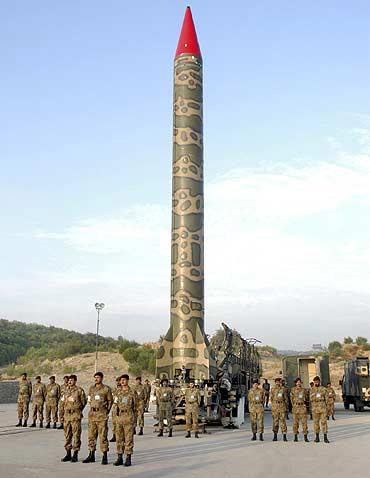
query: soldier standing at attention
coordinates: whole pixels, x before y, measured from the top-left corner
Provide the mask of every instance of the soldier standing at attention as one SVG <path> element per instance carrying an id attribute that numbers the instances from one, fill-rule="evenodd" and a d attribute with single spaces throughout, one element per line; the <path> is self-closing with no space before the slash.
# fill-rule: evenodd
<path id="1" fill-rule="evenodd" d="M 60 398 L 58 406 L 59 410 L 59 417 L 60 425 L 57 429 L 63 429 L 64 427 L 64 415 L 65 395 L 66 391 L 68 387 L 69 375 L 68 377 L 67 375 L 63 377 L 63 382 L 64 382 L 60 387 Z"/>
<path id="2" fill-rule="evenodd" d="M 123 374 L 120 379 L 120 387 L 115 398 L 117 406 L 116 444 L 117 454 L 117 459 L 114 463 L 115 466 L 123 465 L 123 454 L 126 453 L 126 458 L 124 466 L 131 466 L 131 456 L 133 452 L 134 442 L 133 434 L 136 418 L 136 408 L 137 396 L 135 391 L 129 387 L 129 377 L 127 374 Z"/>
<path id="3" fill-rule="evenodd" d="M 144 419 L 145 402 L 146 394 L 144 385 L 142 384 L 141 377 L 136 377 L 136 382 L 134 388 L 137 395 L 136 412 L 136 422 L 134 430 L 134 434 L 136 434 L 136 425 L 140 428 L 138 435 L 143 435 Z"/>
<path id="4" fill-rule="evenodd" d="M 39 417 L 40 428 L 43 428 L 43 413 L 44 405 L 46 397 L 46 386 L 41 381 L 41 376 L 35 376 L 36 382 L 33 386 L 33 394 L 32 398 L 33 402 L 33 422 L 29 427 L 36 427 L 36 421 Z"/>
<path id="5" fill-rule="evenodd" d="M 24 419 L 23 427 L 27 427 L 27 422 L 29 415 L 29 403 L 31 398 L 32 392 L 32 386 L 31 382 L 27 378 L 27 373 L 22 373 L 21 378 L 19 381 L 19 390 L 17 403 L 18 419 L 18 424 L 15 426 L 19 427 L 22 426 L 22 419 Z"/>
<path id="6" fill-rule="evenodd" d="M 320 442 L 319 434 L 320 432 L 320 424 L 321 422 L 321 427 L 324 434 L 324 442 L 329 443 L 327 436 L 328 429 L 327 420 L 327 391 L 325 387 L 321 386 L 320 377 L 316 376 L 313 380 L 314 382 L 314 386 L 310 392 L 310 399 L 314 424 L 314 431 L 316 435 L 315 441 L 316 443 Z"/>
<path id="7" fill-rule="evenodd" d="M 63 462 L 78 462 L 78 454 L 81 444 L 81 421 L 83 417 L 83 410 L 87 402 L 85 393 L 83 389 L 76 385 L 77 381 L 77 375 L 69 375 L 68 386 L 64 394 L 64 424 L 65 444 L 66 456 L 60 460 Z M 70 454 L 73 448 L 73 456 Z"/>
<path id="8" fill-rule="evenodd" d="M 116 388 L 112 390 L 113 404 L 111 409 L 112 423 L 112 429 L 113 427 L 112 434 L 113 432 L 112 437 L 109 442 L 116 442 L 116 437 L 117 417 L 117 402 L 116 398 L 120 387 L 120 377 L 116 377 Z"/>
<path id="9" fill-rule="evenodd" d="M 330 382 L 326 386 L 328 399 L 327 408 L 327 417 L 328 421 L 331 415 L 333 421 L 334 419 L 335 421 L 334 412 L 335 403 L 336 395 L 334 390 L 332 387 Z"/>
<path id="10" fill-rule="evenodd" d="M 275 386 L 271 390 L 271 406 L 273 422 L 273 432 L 274 434 L 273 441 L 277 441 L 277 434 L 279 430 L 279 423 L 283 434 L 283 441 L 287 441 L 287 437 L 286 435 L 287 431 L 286 418 L 287 404 L 286 395 L 281 382 L 281 378 L 275 378 Z"/>
<path id="11" fill-rule="evenodd" d="M 199 389 L 195 387 L 195 383 L 192 378 L 189 383 L 189 387 L 185 391 L 185 409 L 186 429 L 187 433 L 185 438 L 191 438 L 191 429 L 193 428 L 195 438 L 199 438 L 198 427 L 199 407 L 201 399 L 201 395 Z"/>
<path id="12" fill-rule="evenodd" d="M 168 386 L 168 379 L 164 378 L 161 382 L 161 386 L 156 391 L 156 396 L 159 409 L 159 426 L 160 430 L 157 436 L 159 437 L 163 437 L 164 421 L 166 418 L 169 431 L 168 437 L 172 437 L 172 427 L 173 429 L 172 416 L 174 396 L 172 388 Z"/>
<path id="13" fill-rule="evenodd" d="M 51 376 L 49 379 L 49 383 L 46 387 L 46 409 L 45 407 L 46 415 L 46 428 L 50 429 L 50 423 L 52 418 L 54 423 L 53 428 L 55 429 L 57 428 L 58 414 L 58 404 L 60 397 L 60 387 L 55 381 L 55 376 Z"/>
<path id="14" fill-rule="evenodd" d="M 103 454 L 101 465 L 107 465 L 108 463 L 107 453 L 109 449 L 108 436 L 108 423 L 109 413 L 113 403 L 113 399 L 111 390 L 109 386 L 103 384 L 103 372 L 97 372 L 94 374 L 95 384 L 90 387 L 88 393 L 87 401 L 90 407 L 88 418 L 88 442 L 89 454 L 87 458 L 83 460 L 83 463 L 90 463 L 95 462 L 95 454 L 98 435 L 100 439 L 100 449 Z"/>
<path id="15" fill-rule="evenodd" d="M 270 391 L 270 385 L 267 379 L 264 379 L 264 382 L 262 386 L 263 388 L 265 398 L 264 407 L 266 408 L 268 407 Z"/>
<path id="16" fill-rule="evenodd" d="M 308 391 L 302 387 L 302 382 L 300 378 L 295 378 L 295 387 L 291 389 L 290 397 L 292 404 L 293 421 L 293 425 L 294 441 L 298 442 L 299 421 L 301 421 L 304 435 L 304 441 L 309 443 L 308 436 L 307 415 L 307 411 Z"/>
<path id="17" fill-rule="evenodd" d="M 145 395 L 145 412 L 147 412 L 149 411 L 149 407 L 151 391 L 151 385 L 149 380 L 147 378 L 144 383 Z"/>
<path id="18" fill-rule="evenodd" d="M 263 442 L 264 424 L 264 413 L 265 393 L 263 389 L 259 388 L 259 384 L 258 380 L 253 380 L 253 384 L 251 389 L 248 394 L 248 402 L 250 417 L 252 432 L 252 441 L 256 441 L 257 429 L 258 425 L 259 440 Z"/>

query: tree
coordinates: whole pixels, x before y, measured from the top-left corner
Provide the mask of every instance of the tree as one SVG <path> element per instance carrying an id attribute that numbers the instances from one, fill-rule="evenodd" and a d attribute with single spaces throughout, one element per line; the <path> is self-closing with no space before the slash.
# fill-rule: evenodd
<path id="1" fill-rule="evenodd" d="M 328 344 L 328 350 L 330 354 L 335 355 L 340 355 L 342 351 L 342 346 L 340 342 L 338 341 L 333 341 Z"/>
<path id="2" fill-rule="evenodd" d="M 362 346 L 366 344 L 368 341 L 368 339 L 364 337 L 360 336 L 359 335 L 356 339 L 356 343 L 358 346 Z"/>
<path id="3" fill-rule="evenodd" d="M 353 344 L 353 340 L 352 337 L 348 336 L 349 337 L 345 337 L 344 340 L 344 344 Z"/>

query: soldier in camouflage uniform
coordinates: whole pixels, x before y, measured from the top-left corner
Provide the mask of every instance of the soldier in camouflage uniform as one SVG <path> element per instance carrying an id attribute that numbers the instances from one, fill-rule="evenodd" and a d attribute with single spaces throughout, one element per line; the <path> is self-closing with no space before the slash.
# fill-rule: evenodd
<path id="1" fill-rule="evenodd" d="M 283 440 L 287 442 L 287 436 L 286 413 L 288 405 L 285 392 L 282 386 L 281 379 L 276 377 L 275 382 L 275 386 L 271 390 L 271 407 L 273 422 L 273 430 L 274 436 L 273 441 L 277 441 L 277 434 L 279 430 L 279 423 L 283 434 Z"/>
<path id="2" fill-rule="evenodd" d="M 136 420 L 136 413 L 137 395 L 134 389 L 129 387 L 129 376 L 126 374 L 122 374 L 120 381 L 120 387 L 118 391 L 115 400 L 117 407 L 117 419 L 116 434 L 117 440 L 116 444 L 117 454 L 117 459 L 114 463 L 115 466 L 123 465 L 126 466 L 131 466 L 131 456 L 133 452 L 134 442 L 133 432 Z M 123 463 L 123 456 L 124 452 L 126 455 L 125 463 Z"/>
<path id="3" fill-rule="evenodd" d="M 146 379 L 144 384 L 145 394 L 145 412 L 147 412 L 149 411 L 149 407 L 151 391 L 151 385 L 149 380 L 147 379 Z"/>
<path id="4" fill-rule="evenodd" d="M 308 391 L 302 387 L 302 382 L 300 378 L 296 378 L 295 383 L 295 387 L 291 389 L 290 396 L 291 401 L 292 405 L 293 421 L 293 425 L 294 441 L 298 442 L 299 423 L 301 420 L 304 436 L 304 441 L 308 442 L 307 410 L 308 395 Z"/>
<path id="5" fill-rule="evenodd" d="M 19 427 L 22 426 L 22 419 L 24 419 L 23 427 L 27 427 L 27 422 L 29 415 L 29 405 L 32 393 L 32 384 L 27 378 L 27 373 L 23 373 L 19 382 L 19 390 L 17 403 L 18 419 L 18 424 L 15 426 Z"/>
<path id="6" fill-rule="evenodd" d="M 287 406 L 286 409 L 286 419 L 289 420 L 289 412 L 291 409 L 290 395 L 290 391 L 288 387 L 287 388 L 285 379 L 282 379 L 281 381 L 283 389 L 284 389 L 285 398 Z"/>
<path id="7" fill-rule="evenodd" d="M 328 421 L 331 415 L 333 421 L 334 420 L 335 420 L 334 414 L 334 410 L 336 395 L 334 390 L 329 381 L 326 388 L 327 390 L 328 399 L 327 408 L 327 417 Z"/>
<path id="8" fill-rule="evenodd" d="M 156 391 L 156 396 L 159 409 L 159 426 L 160 430 L 157 436 L 162 438 L 163 434 L 164 425 L 164 421 L 166 418 L 169 431 L 168 437 L 172 437 L 172 430 L 173 426 L 172 419 L 174 396 L 172 388 L 168 386 L 168 379 L 164 378 L 161 382 L 161 386 Z"/>
<path id="9" fill-rule="evenodd" d="M 51 418 L 54 423 L 53 427 L 55 430 L 57 426 L 58 416 L 58 404 L 60 397 L 60 386 L 55 381 L 55 376 L 51 376 L 49 379 L 49 383 L 46 387 L 46 405 L 45 409 L 46 415 L 46 428 L 50 428 Z"/>
<path id="10" fill-rule="evenodd" d="M 108 441 L 112 442 L 116 442 L 116 437 L 117 417 L 117 403 L 115 399 L 116 399 L 120 385 L 120 377 L 116 377 L 116 388 L 112 390 L 113 404 L 111 409 L 112 425 L 112 438 Z"/>
<path id="11" fill-rule="evenodd" d="M 316 443 L 320 441 L 319 435 L 320 431 L 320 423 L 324 436 L 324 442 L 329 443 L 327 435 L 328 430 L 327 419 L 327 403 L 328 399 L 327 395 L 327 391 L 325 387 L 321 386 L 320 377 L 316 376 L 313 381 L 314 381 L 314 386 L 310 392 L 310 399 L 314 424 L 314 431 L 316 435 L 315 441 Z"/>
<path id="12" fill-rule="evenodd" d="M 252 432 L 252 441 L 255 441 L 257 437 L 257 426 L 258 424 L 259 439 L 263 442 L 264 424 L 264 413 L 265 393 L 263 389 L 259 388 L 259 384 L 258 380 L 253 380 L 253 384 L 251 389 L 248 394 L 248 402 L 250 417 Z"/>
<path id="13" fill-rule="evenodd" d="M 134 389 L 137 395 L 136 412 L 136 422 L 134 430 L 134 434 L 136 434 L 136 425 L 140 428 L 138 435 L 143 435 L 144 419 L 145 402 L 146 396 L 145 388 L 141 381 L 141 377 L 136 377 L 136 383 Z"/>
<path id="14" fill-rule="evenodd" d="M 189 388 L 185 389 L 185 409 L 186 429 L 187 433 L 185 437 L 190 439 L 191 435 L 191 431 L 192 427 L 194 432 L 195 438 L 199 438 L 198 428 L 199 408 L 201 397 L 200 391 L 197 387 L 196 389 L 194 380 L 190 380 L 189 384 Z"/>
<path id="15" fill-rule="evenodd" d="M 65 442 L 66 456 L 60 461 L 65 462 L 78 462 L 78 451 L 80 450 L 81 442 L 81 421 L 83 417 L 83 410 L 87 402 L 85 393 L 83 389 L 76 385 L 77 379 L 77 375 L 70 375 L 68 382 L 68 386 L 65 391 L 63 396 L 64 400 L 64 426 Z M 70 454 L 73 448 L 73 456 Z"/>
<path id="16" fill-rule="evenodd" d="M 64 404 L 65 406 L 64 397 L 65 393 L 68 387 L 68 383 L 69 377 L 67 375 L 63 377 L 63 383 L 60 387 L 60 399 L 58 404 L 59 416 L 60 425 L 57 429 L 63 429 L 64 427 Z"/>
<path id="17" fill-rule="evenodd" d="M 100 439 L 100 449 L 103 454 L 101 465 L 107 465 L 108 463 L 107 453 L 109 449 L 108 436 L 108 422 L 109 414 L 113 401 L 112 393 L 110 387 L 103 384 L 103 372 L 96 372 L 94 375 L 95 385 L 92 385 L 89 389 L 87 400 L 90 407 L 88 418 L 88 442 L 89 454 L 87 458 L 83 460 L 83 463 L 90 463 L 95 462 L 95 453 L 98 435 Z"/>
<path id="18" fill-rule="evenodd" d="M 40 424 L 40 428 L 43 428 L 43 415 L 44 405 L 46 397 L 46 386 L 41 381 L 41 376 L 35 376 L 36 382 L 33 386 L 33 394 L 32 398 L 33 402 L 33 422 L 29 427 L 36 427 L 36 421 L 38 417 Z"/>

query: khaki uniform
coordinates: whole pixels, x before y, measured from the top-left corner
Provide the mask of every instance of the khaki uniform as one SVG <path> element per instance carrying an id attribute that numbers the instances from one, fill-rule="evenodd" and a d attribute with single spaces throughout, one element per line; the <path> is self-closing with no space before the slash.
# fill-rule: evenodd
<path id="1" fill-rule="evenodd" d="M 145 401 L 145 397 L 146 397 L 144 385 L 140 384 L 138 384 L 133 387 L 137 395 L 136 412 L 136 422 L 135 426 L 142 427 L 144 427 L 144 421 Z"/>
<path id="2" fill-rule="evenodd" d="M 65 405 L 64 396 L 68 387 L 68 384 L 64 384 L 64 382 L 60 387 L 60 396 L 58 406 L 59 416 L 59 420 L 62 425 L 64 422 L 64 407 Z"/>
<path id="3" fill-rule="evenodd" d="M 73 386 L 67 386 L 64 395 L 60 398 L 64 403 L 64 423 L 65 445 L 65 449 L 68 450 L 79 451 L 81 444 L 81 421 L 83 417 L 83 410 L 87 402 L 85 392 L 81 387 L 75 385 Z"/>
<path id="4" fill-rule="evenodd" d="M 293 433 L 298 435 L 299 427 L 299 423 L 301 422 L 304 435 L 307 435 L 308 431 L 307 420 L 307 411 L 308 391 L 301 387 L 297 387 L 292 388 L 290 393 L 290 397 L 292 405 L 293 421 Z"/>
<path id="5" fill-rule="evenodd" d="M 254 389 L 249 390 L 248 397 L 248 402 L 250 417 L 252 432 L 253 434 L 257 433 L 257 426 L 260 434 L 264 433 L 264 412 L 265 394 L 264 390 L 257 388 L 256 390 Z"/>
<path id="6" fill-rule="evenodd" d="M 44 405 L 46 397 L 46 388 L 45 384 L 41 383 L 35 383 L 33 386 L 33 394 L 32 398 L 33 402 L 33 421 L 35 422 L 38 418 L 40 422 L 43 422 L 43 413 Z"/>
<path id="7" fill-rule="evenodd" d="M 334 389 L 331 386 L 329 387 L 330 386 L 326 387 L 327 391 L 327 395 L 328 399 L 327 404 L 327 416 L 329 417 L 334 415 L 334 408 L 336 396 Z"/>
<path id="8" fill-rule="evenodd" d="M 159 387 L 156 391 L 156 396 L 159 409 L 159 427 L 162 431 L 164 427 L 164 419 L 167 419 L 168 427 L 171 431 L 173 427 L 172 418 L 173 404 L 174 396 L 173 391 L 171 387 Z"/>
<path id="9" fill-rule="evenodd" d="M 327 391 L 325 387 L 321 386 L 318 387 L 314 386 L 310 392 L 310 399 L 311 405 L 314 424 L 314 432 L 319 434 L 320 430 L 320 424 L 324 434 L 326 434 L 328 429 L 327 422 L 327 403 L 328 399 L 327 395 Z"/>
<path id="10" fill-rule="evenodd" d="M 60 397 L 60 386 L 56 383 L 46 385 L 46 403 L 45 407 L 46 421 L 49 425 L 52 420 L 55 424 L 58 420 L 58 404 Z"/>
<path id="11" fill-rule="evenodd" d="M 100 441 L 100 451 L 105 452 L 109 451 L 108 436 L 108 422 L 109 414 L 113 401 L 112 393 L 110 387 L 103 384 L 94 385 L 89 388 L 87 399 L 87 403 L 89 404 L 90 408 L 88 415 L 88 447 L 90 451 L 96 451 L 96 443 L 99 435 Z"/>
<path id="12" fill-rule="evenodd" d="M 115 437 L 116 437 L 117 427 L 117 402 L 116 398 L 118 397 L 118 392 L 120 388 L 120 386 L 117 386 L 112 392 L 113 404 L 111 408 L 112 426 L 112 432 L 114 436 Z"/>
<path id="13" fill-rule="evenodd" d="M 151 385 L 149 384 L 144 384 L 145 396 L 145 411 L 148 411 L 149 409 L 150 398 L 151 392 Z"/>
<path id="14" fill-rule="evenodd" d="M 286 419 L 287 407 L 287 398 L 283 387 L 279 386 L 274 386 L 271 390 L 271 407 L 273 422 L 273 432 L 278 433 L 280 423 L 281 430 L 284 435 L 287 431 Z"/>
<path id="15" fill-rule="evenodd" d="M 195 388 L 187 388 L 185 392 L 185 411 L 186 427 L 186 431 L 190 432 L 193 427 L 193 432 L 198 432 L 199 407 L 201 399 L 201 395 L 199 389 Z M 172 410 L 171 415 L 172 417 Z"/>
<path id="16" fill-rule="evenodd" d="M 126 389 L 119 388 L 115 400 L 117 407 L 116 444 L 117 453 L 122 454 L 131 455 L 133 452 L 134 442 L 133 435 L 136 418 L 136 409 L 137 397 L 136 392 L 131 388 L 129 387 Z"/>
<path id="17" fill-rule="evenodd" d="M 31 398 L 32 392 L 32 386 L 31 382 L 27 379 L 21 379 L 19 382 L 19 390 L 17 403 L 18 419 L 22 421 L 22 417 L 26 422 L 29 417 L 29 403 Z"/>

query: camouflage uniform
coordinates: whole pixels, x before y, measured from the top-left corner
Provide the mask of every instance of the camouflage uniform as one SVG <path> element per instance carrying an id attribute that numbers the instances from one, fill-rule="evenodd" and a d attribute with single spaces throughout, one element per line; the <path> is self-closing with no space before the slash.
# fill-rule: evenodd
<path id="1" fill-rule="evenodd" d="M 109 451 L 108 436 L 108 422 L 109 414 L 113 401 L 112 393 L 110 387 L 102 383 L 91 386 L 88 393 L 87 401 L 90 406 L 90 409 L 88 415 L 88 447 L 90 451 L 96 451 L 96 443 L 99 435 L 100 440 L 100 449 L 103 453 Z"/>
<path id="2" fill-rule="evenodd" d="M 68 383 L 63 383 L 60 387 L 60 397 L 58 405 L 59 416 L 59 420 L 62 427 L 63 426 L 64 420 L 64 416 L 65 398 L 65 394 L 67 390 L 68 386 Z"/>
<path id="3" fill-rule="evenodd" d="M 43 421 L 43 413 L 44 405 L 46 397 L 46 388 L 45 384 L 41 383 L 35 383 L 33 386 L 33 394 L 32 398 L 33 402 L 33 422 L 35 423 L 37 419 L 38 418 L 41 424 Z"/>
<path id="4" fill-rule="evenodd" d="M 263 434 L 264 432 L 264 412 L 265 394 L 264 390 L 258 389 L 253 389 L 249 390 L 248 397 L 248 402 L 250 417 L 252 431 L 253 435 L 257 433 L 257 424 L 258 426 L 258 433 Z"/>
<path id="5" fill-rule="evenodd" d="M 326 388 L 320 385 L 319 387 L 314 386 L 310 392 L 310 399 L 313 418 L 314 424 L 314 431 L 317 435 L 320 431 L 320 424 L 324 434 L 327 434 L 328 429 L 327 422 L 327 400 L 328 400 Z"/>
<path id="6" fill-rule="evenodd" d="M 111 408 L 112 426 L 112 430 L 113 436 L 111 440 L 112 442 L 116 441 L 117 427 L 117 402 L 116 397 L 117 399 L 119 388 L 120 390 L 120 385 L 116 385 L 118 386 L 112 391 L 113 404 Z"/>
<path id="7" fill-rule="evenodd" d="M 151 387 L 150 383 L 146 383 L 144 384 L 145 396 L 145 411 L 148 411 L 149 409 L 150 398 L 151 392 Z"/>
<path id="8" fill-rule="evenodd" d="M 189 433 L 193 427 L 193 432 L 198 432 L 199 407 L 201 399 L 201 395 L 199 389 L 195 388 L 187 388 L 185 392 L 185 409 L 186 429 Z M 172 415 L 172 409 L 171 411 L 171 417 Z"/>
<path id="9" fill-rule="evenodd" d="M 330 416 L 334 417 L 334 408 L 336 395 L 334 390 L 331 386 L 327 386 L 329 387 L 326 387 L 327 391 L 327 395 L 328 399 L 327 404 L 327 417 L 329 418 Z"/>
<path id="10" fill-rule="evenodd" d="M 301 420 L 304 435 L 307 435 L 308 431 L 307 420 L 307 410 L 308 392 L 305 388 L 295 386 L 295 387 L 291 389 L 290 396 L 291 401 L 292 405 L 293 421 L 293 433 L 298 435 L 299 427 L 299 423 Z"/>
<path id="11" fill-rule="evenodd" d="M 144 385 L 140 384 L 136 384 L 133 388 L 137 395 L 136 410 L 136 422 L 135 426 L 142 428 L 144 427 L 144 421 L 145 399 L 146 397 Z"/>
<path id="12" fill-rule="evenodd" d="M 64 401 L 64 422 L 65 444 L 65 450 L 73 450 L 77 453 L 80 449 L 81 443 L 81 421 L 83 417 L 83 410 L 87 402 L 85 393 L 83 389 L 76 385 L 66 387 L 62 400 Z"/>
<path id="13" fill-rule="evenodd" d="M 46 402 L 45 407 L 46 421 L 49 425 L 52 419 L 55 424 L 58 420 L 58 404 L 60 397 L 61 392 L 60 387 L 57 383 L 51 383 L 46 386 Z"/>
<path id="14" fill-rule="evenodd" d="M 128 386 L 127 389 L 119 388 L 115 400 L 117 407 L 116 444 L 117 453 L 122 454 L 131 455 L 133 452 L 134 443 L 133 434 L 136 418 L 136 409 L 137 397 L 136 393 L 132 388 Z"/>
<path id="15" fill-rule="evenodd" d="M 286 395 L 282 386 L 274 386 L 271 390 L 271 407 L 273 422 L 273 432 L 278 433 L 280 423 L 282 433 L 286 434 L 287 430 L 286 419 L 287 408 L 288 404 L 287 405 Z"/>
<path id="16" fill-rule="evenodd" d="M 172 419 L 173 401 L 174 397 L 172 388 L 167 386 L 168 387 L 159 387 L 156 391 L 156 395 L 157 401 L 159 408 L 159 427 L 163 432 L 164 424 L 164 419 L 167 419 L 168 427 L 171 431 L 173 426 Z"/>
<path id="17" fill-rule="evenodd" d="M 31 398 L 32 392 L 32 386 L 31 382 L 27 379 L 21 379 L 19 382 L 19 390 L 17 404 L 18 418 L 20 422 L 23 419 L 27 422 L 29 415 L 29 403 Z"/>

